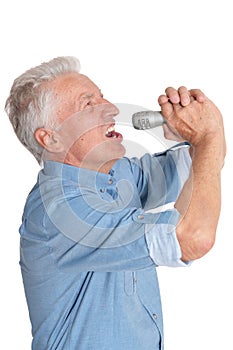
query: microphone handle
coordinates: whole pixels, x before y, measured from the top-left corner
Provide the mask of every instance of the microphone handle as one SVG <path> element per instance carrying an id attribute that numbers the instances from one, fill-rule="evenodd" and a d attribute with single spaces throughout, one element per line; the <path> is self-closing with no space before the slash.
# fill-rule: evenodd
<path id="1" fill-rule="evenodd" d="M 132 122 L 135 129 L 142 130 L 153 128 L 160 126 L 166 122 L 162 115 L 161 111 L 156 111 L 146 110 L 148 111 L 143 111 L 134 113 L 132 116 Z"/>

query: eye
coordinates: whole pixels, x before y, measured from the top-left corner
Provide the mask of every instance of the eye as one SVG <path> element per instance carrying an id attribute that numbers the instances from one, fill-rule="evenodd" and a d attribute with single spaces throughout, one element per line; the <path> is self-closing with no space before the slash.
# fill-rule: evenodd
<path id="1" fill-rule="evenodd" d="M 85 106 L 85 107 L 92 106 L 92 102 L 93 101 L 90 100 L 86 101 Z"/>

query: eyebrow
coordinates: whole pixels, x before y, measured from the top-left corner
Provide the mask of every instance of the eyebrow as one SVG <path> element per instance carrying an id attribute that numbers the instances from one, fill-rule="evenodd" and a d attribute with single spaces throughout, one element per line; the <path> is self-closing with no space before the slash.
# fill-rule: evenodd
<path id="1" fill-rule="evenodd" d="M 89 93 L 91 94 L 85 93 L 80 96 L 80 100 L 83 99 L 90 98 L 94 96 L 94 93 Z M 103 94 L 99 88 L 99 92 L 102 97 L 103 95 Z"/>
<path id="2" fill-rule="evenodd" d="M 82 97 L 86 98 L 90 98 L 94 96 L 94 93 L 90 94 L 86 94 L 85 96 Z"/>

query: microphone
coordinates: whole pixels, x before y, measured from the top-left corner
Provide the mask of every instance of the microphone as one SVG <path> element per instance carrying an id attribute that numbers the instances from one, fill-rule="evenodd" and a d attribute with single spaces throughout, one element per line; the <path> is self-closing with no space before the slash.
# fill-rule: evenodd
<path id="1" fill-rule="evenodd" d="M 143 111 L 134 113 L 132 116 L 132 123 L 135 129 L 142 130 L 153 128 L 160 126 L 166 122 L 162 115 L 163 114 L 159 111 L 155 111 L 147 110 L 148 111 Z"/>

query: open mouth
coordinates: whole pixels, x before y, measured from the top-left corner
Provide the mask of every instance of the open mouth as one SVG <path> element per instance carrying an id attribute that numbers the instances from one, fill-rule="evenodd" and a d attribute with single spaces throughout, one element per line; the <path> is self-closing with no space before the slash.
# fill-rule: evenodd
<path id="1" fill-rule="evenodd" d="M 121 134 L 120 133 L 115 131 L 115 127 L 113 125 L 109 127 L 108 126 L 107 132 L 106 130 L 105 136 L 109 138 L 121 139 L 123 138 Z"/>

